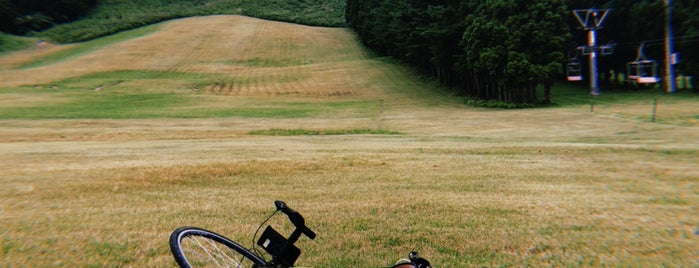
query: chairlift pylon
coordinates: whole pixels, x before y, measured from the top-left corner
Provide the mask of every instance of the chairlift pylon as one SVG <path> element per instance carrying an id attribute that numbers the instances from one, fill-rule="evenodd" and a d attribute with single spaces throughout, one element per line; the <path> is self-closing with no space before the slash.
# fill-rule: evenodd
<path id="1" fill-rule="evenodd" d="M 637 58 L 633 61 L 627 64 L 627 80 L 635 82 L 637 84 L 651 84 L 658 83 L 660 79 L 657 74 L 657 63 L 655 60 L 647 59 L 643 51 L 645 44 L 644 42 L 639 46 Z"/>

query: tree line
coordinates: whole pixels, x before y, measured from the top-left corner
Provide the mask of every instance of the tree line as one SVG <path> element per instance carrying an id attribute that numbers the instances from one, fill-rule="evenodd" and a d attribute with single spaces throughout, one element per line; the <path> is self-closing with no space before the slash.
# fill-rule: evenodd
<path id="1" fill-rule="evenodd" d="M 0 31 L 17 35 L 33 36 L 59 43 L 70 43 L 84 41 L 152 24 L 171 19 L 194 16 L 229 14 L 243 15 L 266 19 L 318 26 L 341 27 L 345 26 L 344 18 L 345 0 L 0 0 Z M 0 38 L 0 49 L 2 43 Z"/>
<path id="2" fill-rule="evenodd" d="M 609 0 L 605 1 L 575 0 L 353 0 L 347 0 L 345 17 L 349 26 L 354 29 L 365 44 L 380 54 L 387 55 L 408 63 L 420 70 L 437 78 L 443 84 L 461 89 L 465 94 L 484 100 L 494 100 L 519 103 L 550 102 L 553 82 L 562 77 L 568 59 L 576 55 L 576 47 L 586 44 L 586 33 L 578 28 L 578 23 L 573 17 L 571 9 L 608 8 L 612 10 L 604 28 L 599 31 L 600 42 L 617 42 L 616 51 L 600 63 L 600 70 L 606 81 L 612 81 L 610 74 L 626 73 L 626 62 L 635 59 L 638 45 L 645 40 L 652 41 L 648 56 L 661 60 L 659 41 L 664 37 L 664 6 L 662 0 Z M 673 25 L 676 37 L 676 51 L 682 51 L 682 62 L 678 67 L 684 74 L 697 76 L 699 56 L 693 46 L 697 46 L 699 23 L 698 0 L 675 0 L 673 4 Z M 537 99 L 536 88 L 542 84 L 544 89 L 543 99 Z"/>
<path id="3" fill-rule="evenodd" d="M 97 0 L 0 0 L 0 31 L 3 32 L 22 35 L 32 31 L 39 31 L 50 27 L 57 24 L 73 21 L 82 17 L 97 4 Z"/>

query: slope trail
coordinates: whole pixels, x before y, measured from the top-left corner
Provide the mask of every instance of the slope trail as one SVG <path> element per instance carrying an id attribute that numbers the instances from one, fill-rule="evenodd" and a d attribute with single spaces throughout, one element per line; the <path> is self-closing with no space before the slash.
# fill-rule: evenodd
<path id="1" fill-rule="evenodd" d="M 374 96 L 383 92 L 371 92 L 377 88 L 366 87 L 374 79 L 380 77 L 386 66 L 369 59 L 354 35 L 346 29 L 336 28 L 313 27 L 263 20 L 240 16 L 207 16 L 175 20 L 162 24 L 157 31 L 143 36 L 112 44 L 50 64 L 28 69 L 17 69 L 18 66 L 82 44 L 51 46 L 51 50 L 39 51 L 25 51 L 0 58 L 0 68 L 2 76 L 1 86 L 45 85 L 70 78 L 86 76 L 92 74 L 128 70 L 159 71 L 217 75 L 218 79 L 202 86 L 203 93 L 223 95 L 264 96 L 272 95 L 321 97 Z"/>

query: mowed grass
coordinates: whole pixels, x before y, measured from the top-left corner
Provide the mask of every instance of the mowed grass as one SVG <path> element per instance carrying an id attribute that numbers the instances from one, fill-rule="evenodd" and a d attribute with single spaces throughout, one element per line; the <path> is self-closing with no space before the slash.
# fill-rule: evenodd
<path id="1" fill-rule="evenodd" d="M 314 242 L 303 238 L 299 244 L 304 252 L 298 264 L 328 267 L 386 267 L 410 250 L 417 250 L 434 263 L 446 266 L 657 266 L 692 266 L 696 264 L 696 205 L 698 192 L 695 167 L 696 151 L 597 148 L 575 149 L 570 147 L 500 146 L 496 144 L 435 140 L 422 142 L 409 137 L 393 138 L 366 137 L 275 139 L 209 142 L 197 145 L 172 142 L 120 143 L 90 150 L 69 150 L 59 153 L 51 149 L 29 154 L 15 153 L 14 168 L 7 169 L 3 182 L 3 258 L 11 264 L 45 266 L 172 266 L 167 244 L 167 234 L 178 226 L 191 225 L 212 229 L 250 246 L 255 227 L 273 210 L 272 200 L 283 199 L 305 215 L 309 226 L 320 234 Z M 285 219 L 281 216 L 272 224 L 285 231 Z M 188 156 L 175 156 L 183 150 Z"/>
<path id="2" fill-rule="evenodd" d="M 258 118 L 300 118 L 312 116 L 337 116 L 344 113 L 363 114 L 367 116 L 378 115 L 380 101 L 350 100 L 340 100 L 319 102 L 315 100 L 281 101 L 272 100 L 263 102 L 231 101 L 230 97 L 210 96 L 188 92 L 174 91 L 160 91 L 133 89 L 118 89 L 120 83 L 129 84 L 131 80 L 102 78 L 95 80 L 88 77 L 82 77 L 66 82 L 59 82 L 47 87 L 14 88 L 5 90 L 0 89 L 0 93 L 7 96 L 5 107 L 0 107 L 0 119 L 136 119 L 159 118 L 190 118 L 233 117 L 231 116 Z M 186 83 L 191 83 L 198 78 L 187 79 L 188 75 L 172 74 L 155 74 L 153 78 L 138 78 L 139 82 L 150 80 L 157 80 L 164 84 L 178 83 L 177 80 L 188 79 Z M 72 82 L 83 84 L 87 83 L 92 90 L 71 86 Z M 67 85 L 70 89 L 60 89 Z M 100 92 L 102 88 L 110 89 Z M 139 71 L 138 76 L 143 75 Z"/>
<path id="3" fill-rule="evenodd" d="M 681 96 L 640 96 L 622 100 L 623 91 L 600 96 L 592 113 L 578 88 L 562 88 L 558 107 L 507 111 L 464 107 L 460 98 L 449 95 L 400 66 L 369 57 L 347 30 L 309 27 L 231 16 L 212 16 L 173 21 L 159 26 L 158 30 L 98 46 L 28 68 L 21 67 L 54 52 L 32 50 L 0 57 L 0 208 L 0 256 L 8 266 L 61 267 L 174 267 L 167 240 L 172 229 L 188 225 L 214 230 L 250 247 L 257 225 L 273 211 L 273 200 L 283 200 L 304 215 L 308 225 L 319 234 L 314 242 L 302 237 L 297 246 L 303 251 L 297 265 L 317 267 L 388 267 L 414 249 L 438 267 L 608 266 L 655 267 L 693 267 L 698 265 L 699 231 L 699 154 L 696 97 L 683 91 Z M 656 122 L 648 121 L 648 100 L 661 99 Z M 279 230 L 290 231 L 285 217 L 277 217 L 270 223 Z"/>

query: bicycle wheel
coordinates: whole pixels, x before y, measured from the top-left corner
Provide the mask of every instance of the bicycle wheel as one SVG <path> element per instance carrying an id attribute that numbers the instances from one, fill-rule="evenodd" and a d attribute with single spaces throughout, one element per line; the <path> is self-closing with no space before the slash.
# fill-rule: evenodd
<path id="1" fill-rule="evenodd" d="M 235 242 L 225 237 L 210 231 L 194 227 L 182 227 L 174 230 L 170 237 L 170 247 L 174 257 L 180 267 L 184 268 L 197 267 L 236 267 L 234 268 L 262 267 L 266 267 L 266 261 Z"/>

